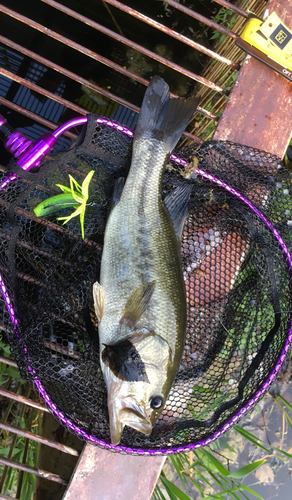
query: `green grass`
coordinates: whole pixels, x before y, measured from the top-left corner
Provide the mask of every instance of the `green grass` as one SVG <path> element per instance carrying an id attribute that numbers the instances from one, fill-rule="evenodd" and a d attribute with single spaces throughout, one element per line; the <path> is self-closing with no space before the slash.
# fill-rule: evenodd
<path id="1" fill-rule="evenodd" d="M 39 444 L 35 442 L 0 429 L 0 457 L 4 457 L 33 467 L 37 467 Z M 15 496 L 21 500 L 32 500 L 35 487 L 35 475 L 19 471 L 13 468 L 0 465 L 0 486 L 3 482 L 2 492 L 0 488 L 0 495 Z M 3 398 L 2 405 L 2 420 L 11 424 L 16 427 L 28 430 L 36 434 L 41 434 L 42 412 Z M 30 387 L 20 376 L 19 371 L 15 368 L 0 362 L 0 386 L 12 391 L 28 397 L 31 391 Z M 11 357 L 10 349 L 5 342 L 0 332 L 0 355 L 7 357 Z"/>
<path id="2" fill-rule="evenodd" d="M 206 500 L 223 499 L 227 500 L 232 499 L 239 500 L 255 498 L 266 500 L 260 495 L 254 491 L 252 485 L 243 484 L 243 480 L 268 460 L 269 456 L 276 457 L 287 464 L 292 458 L 292 454 L 266 443 L 239 425 L 235 425 L 234 429 L 244 439 L 243 443 L 250 444 L 260 451 L 264 452 L 265 457 L 259 460 L 252 461 L 230 472 L 229 462 L 224 456 L 224 448 L 236 454 L 238 453 L 224 440 L 219 439 L 207 447 L 186 453 L 170 456 L 171 463 L 179 478 L 174 485 L 168 478 L 163 470 L 153 495 L 153 500 L 197 500 L 202 498 Z M 292 430 L 292 405 L 282 396 L 273 396 L 275 401 L 281 409 L 287 422 Z M 254 477 L 249 481 L 254 484 Z"/>

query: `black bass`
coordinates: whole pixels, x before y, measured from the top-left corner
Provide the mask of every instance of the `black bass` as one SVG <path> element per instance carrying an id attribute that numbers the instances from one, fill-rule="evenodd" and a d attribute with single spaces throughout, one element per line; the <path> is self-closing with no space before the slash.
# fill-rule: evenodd
<path id="1" fill-rule="evenodd" d="M 154 423 L 161 413 L 179 367 L 185 340 L 186 316 L 186 296 L 180 258 L 180 241 L 183 223 L 187 214 L 187 207 L 190 189 L 179 189 L 171 194 L 164 204 L 161 198 L 161 188 L 162 176 L 170 155 L 196 109 L 197 103 L 195 99 L 170 98 L 168 85 L 160 77 L 153 77 L 145 94 L 134 136 L 131 166 L 124 187 L 121 179 L 116 183 L 111 210 L 106 226 L 101 266 L 100 284 L 95 282 L 93 289 L 95 311 L 99 321 L 100 361 L 107 388 L 111 439 L 113 444 L 119 443 L 124 426 L 129 426 L 147 435 L 151 433 Z"/>

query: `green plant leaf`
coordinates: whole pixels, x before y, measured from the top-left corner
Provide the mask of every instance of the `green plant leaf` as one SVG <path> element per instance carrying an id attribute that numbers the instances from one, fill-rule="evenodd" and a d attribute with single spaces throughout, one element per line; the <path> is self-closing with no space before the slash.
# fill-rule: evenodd
<path id="1" fill-rule="evenodd" d="M 263 497 L 250 488 L 242 484 L 241 485 L 241 489 L 242 489 L 250 493 L 261 500 L 264 500 Z"/>
<path id="2" fill-rule="evenodd" d="M 236 425 L 235 424 L 234 428 L 236 431 L 253 444 L 257 446 L 265 451 L 270 454 L 271 453 L 271 449 L 269 449 L 260 443 L 263 443 L 263 441 L 258 438 L 257 438 L 250 433 L 244 429 Z"/>
<path id="3" fill-rule="evenodd" d="M 282 400 L 282 402 L 286 405 L 288 409 L 292 412 L 292 406 L 283 396 L 279 395 L 278 394 L 278 398 Z"/>
<path id="4" fill-rule="evenodd" d="M 175 496 L 177 498 L 180 500 L 191 500 L 189 496 L 187 495 L 179 488 L 165 477 L 164 478 L 161 474 L 160 479 L 167 490 L 170 490 Z"/>
<path id="5" fill-rule="evenodd" d="M 261 459 L 263 460 L 256 461 L 242 467 L 236 471 L 232 473 L 231 473 L 229 477 L 235 479 L 241 479 L 249 474 L 266 462 L 266 459 Z"/>
<path id="6" fill-rule="evenodd" d="M 211 453 L 207 450 L 203 448 L 202 447 L 201 451 L 208 459 L 211 464 L 224 476 L 226 476 L 226 477 L 230 475 L 230 473 L 222 463 Z"/>

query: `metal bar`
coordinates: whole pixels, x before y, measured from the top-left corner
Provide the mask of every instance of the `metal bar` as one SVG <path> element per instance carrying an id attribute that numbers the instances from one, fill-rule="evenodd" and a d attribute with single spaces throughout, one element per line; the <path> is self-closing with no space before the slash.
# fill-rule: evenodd
<path id="1" fill-rule="evenodd" d="M 0 421 L 0 428 L 7 431 L 32 440 L 44 445 L 46 445 L 50 447 L 73 456 L 79 456 L 79 452 L 72 448 L 57 442 L 51 440 L 20 428 L 17 428 L 10 424 Z"/>
<path id="2" fill-rule="evenodd" d="M 248 18 L 248 13 L 245 11 L 236 6 L 225 0 L 214 0 L 216 3 L 234 12 L 239 15 L 244 16 L 242 17 Z"/>
<path id="3" fill-rule="evenodd" d="M 9 467 L 5 466 L 2 473 L 0 481 L 0 494 L 3 490 L 3 489 L 5 482 L 7 476 L 8 468 Z M 15 446 L 17 439 L 17 435 L 14 435 L 14 436 L 11 442 L 10 443 L 9 450 L 7 458 L 10 459 L 12 458 L 13 454 L 13 450 Z M 21 419 L 23 416 L 22 414 L 22 416 Z"/>
<path id="4" fill-rule="evenodd" d="M 73 110 L 82 115 L 86 115 L 88 112 L 87 110 L 57 95 L 52 93 L 28 80 L 25 79 L 1 67 L 0 68 L 0 73 L 10 79 L 32 90 L 37 92 L 42 95 L 64 106 Z"/>
<path id="5" fill-rule="evenodd" d="M 68 481 L 64 478 L 55 474 L 37 468 L 22 464 L 18 462 L 11 460 L 9 460 L 3 457 L 0 457 L 0 464 L 15 468 L 16 469 L 24 471 L 49 480 L 60 484 L 67 485 Z M 1 495 L 0 498 L 1 500 Z"/>
<path id="6" fill-rule="evenodd" d="M 37 85 L 22 78 L 0 67 L 0 74 L 2 74 L 22 85 L 23 85 L 41 94 L 46 96 L 51 99 L 72 109 L 85 116 L 89 111 L 72 103 L 42 88 Z M 184 132 L 183 135 L 197 142 L 203 142 L 197 137 L 187 132 Z M 141 109 L 135 106 L 138 111 Z M 214 115 L 217 121 L 218 117 Z M 22 109 L 26 111 L 23 107 Z M 66 133 L 63 135 L 67 135 Z M 1 103 L 1 97 L 0 100 Z"/>
<path id="7" fill-rule="evenodd" d="M 49 121 L 39 116 L 32 112 L 27 110 L 16 104 L 11 102 L 0 96 L 0 104 L 1 104 L 21 114 L 26 116 L 32 120 L 39 123 L 45 127 L 55 130 L 56 128 L 56 124 Z M 77 140 L 77 135 L 72 133 L 72 132 L 67 131 L 63 134 L 73 141 Z"/>
<path id="8" fill-rule="evenodd" d="M 48 341 L 44 340 L 44 345 L 45 343 L 46 347 L 57 352 L 68 356 L 78 360 L 80 359 L 80 354 L 62 346 L 59 346 L 58 344 Z M 1 395 L 1 391 L 0 393 Z"/>
<path id="9" fill-rule="evenodd" d="M 184 43 L 201 52 L 209 56 L 237 69 L 239 69 L 239 65 L 236 63 L 226 58 L 188 38 L 147 17 L 148 16 L 143 15 L 131 8 L 114 0 L 104 0 L 105 3 L 108 3 L 121 10 L 143 21 L 153 27 Z M 44 3 L 47 4 L 68 15 L 113 38 L 126 45 L 156 60 L 157 60 L 157 54 L 113 31 L 66 7 L 53 0 L 40 0 Z"/>
<path id="10" fill-rule="evenodd" d="M 18 368 L 18 366 L 16 362 L 9 358 L 3 357 L 5 356 L 0 356 L 0 362 L 7 364 L 7 365 L 12 366 L 16 368 Z M 4 328 L 3 325 L 0 325 L 0 329 L 3 329 Z"/>
<path id="11" fill-rule="evenodd" d="M 133 110 L 134 111 L 139 112 L 139 108 L 133 104 L 125 100 L 89 81 L 59 65 L 18 44 L 12 41 L 1 35 L 0 36 L 0 42 L 29 57 L 33 59 L 63 75 L 75 81 L 80 84 L 90 88 L 91 89 L 98 92 L 108 98 L 116 102 Z"/>
<path id="12" fill-rule="evenodd" d="M 41 403 L 32 400 L 28 398 L 15 393 L 7 390 L 0 387 L 0 395 L 7 398 L 36 409 L 42 411 L 49 412 L 49 411 L 46 406 Z"/>
<path id="13" fill-rule="evenodd" d="M 15 434 L 12 439 L 9 448 L 9 450 L 7 458 L 10 459 L 13 457 L 13 451 L 18 438 L 19 437 Z M 3 490 L 8 471 L 8 466 L 5 466 L 2 475 L 0 482 L 0 494 Z M 25 412 L 26 408 L 23 404 L 20 411 L 17 411 L 18 415 L 20 419 L 23 419 Z M 30 386 L 26 386 L 25 392 L 25 396 L 28 397 L 30 394 L 31 388 Z M 14 403 L 10 404 L 9 405 L 10 409 L 9 412 L 10 414 L 13 404 Z M 31 412 L 28 413 L 30 413 L 30 417 L 29 421 L 31 421 Z M 8 413 L 7 418 L 10 417 Z M 17 492 L 17 496 L 21 496 L 18 494 Z"/>
<path id="14" fill-rule="evenodd" d="M 63 36 L 16 12 L 0 4 L 0 11 L 42 33 L 58 41 L 95 60 L 100 62 L 105 65 L 145 85 L 149 85 L 145 79 L 98 54 L 66 37 Z M 174 63 L 172 63 L 166 59 L 156 55 L 156 60 L 158 60 L 172 69 L 184 75 L 209 87 L 218 92 L 228 95 L 230 93 L 221 87 L 193 73 Z"/>
<path id="15" fill-rule="evenodd" d="M 239 35 L 228 29 L 209 19 L 187 7 L 180 3 L 175 0 L 167 0 L 167 3 L 178 10 L 179 10 L 191 17 L 205 24 L 210 27 L 211 27 L 221 33 L 234 39 L 238 39 Z M 106 1 L 108 0 L 103 0 Z"/>
<path id="16" fill-rule="evenodd" d="M 100 93 L 105 96 L 124 106 L 129 108 L 136 112 L 139 112 L 140 108 L 125 100 L 107 91 L 93 83 L 70 71 L 62 67 L 26 48 L 0 35 L 0 42 L 29 57 L 73 80 L 80 84 Z M 198 106 L 197 111 L 211 119 L 218 121 L 219 117 L 213 113 Z M 172 98 L 178 96 L 175 94 L 171 93 Z M 145 85 L 149 84 L 149 80 L 145 80 Z"/>
<path id="17" fill-rule="evenodd" d="M 68 267 L 72 267 L 72 266 L 71 262 L 62 260 L 51 253 L 40 248 L 29 244 L 27 242 L 23 240 L 17 239 L 16 244 L 36 253 Z M 9 241 L 11 237 L 11 235 L 5 232 L 0 230 L 0 236 L 7 239 Z M 0 360 L 1 362 L 1 358 L 0 356 Z"/>
<path id="18" fill-rule="evenodd" d="M 104 0 L 105 2 L 110 4 L 117 8 L 155 28 L 160 31 L 182 42 L 203 53 L 228 65 L 238 70 L 240 66 L 235 62 L 228 59 L 188 38 L 176 32 L 141 13 L 127 6 L 116 0 Z M 41 0 L 47 2 L 53 0 Z M 155 59 L 158 60 L 156 55 Z"/>

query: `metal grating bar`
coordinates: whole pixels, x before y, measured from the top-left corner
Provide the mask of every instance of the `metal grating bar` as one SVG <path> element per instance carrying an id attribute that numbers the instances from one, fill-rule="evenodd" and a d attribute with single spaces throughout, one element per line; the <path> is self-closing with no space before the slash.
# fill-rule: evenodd
<path id="1" fill-rule="evenodd" d="M 0 35 L 0 42 L 33 59 L 42 63 L 48 67 L 89 88 L 100 93 L 124 106 L 129 108 L 136 112 L 139 112 L 140 108 L 108 91 L 72 72 L 33 52 L 18 44 Z M 215 114 L 198 106 L 197 111 L 209 118 L 218 121 L 219 117 Z M 149 80 L 144 79 L 146 87 L 149 83 Z M 178 97 L 176 94 L 170 93 L 171 97 Z M 88 112 L 86 109 L 86 113 Z"/>
<path id="2" fill-rule="evenodd" d="M 145 84 L 145 79 L 108 59 L 66 37 L 65 37 L 18 13 L 0 4 L 0 11 L 21 22 L 58 41 L 95 60 L 98 61 L 120 73 L 127 76 L 140 83 Z M 223 88 L 198 75 L 193 73 L 178 65 L 162 57 L 155 54 L 155 59 L 170 68 L 192 79 L 209 87 L 218 92 L 228 95 L 230 93 Z"/>
<path id="3" fill-rule="evenodd" d="M 49 412 L 49 411 L 46 406 L 42 404 L 25 397 L 15 393 L 2 388 L 0 388 L 0 395 L 17 402 L 34 408 L 43 411 Z M 0 357 L 0 361 L 4 362 L 7 364 L 14 366 L 17 368 L 17 364 L 15 363 L 12 365 L 11 360 L 8 360 L 3 357 Z M 5 361 L 2 360 L 5 359 Z M 2 324 L 1 327 L 2 329 Z"/>
<path id="4" fill-rule="evenodd" d="M 236 6 L 225 0 L 215 0 L 213 1 L 220 5 L 227 8 L 228 9 L 243 17 L 248 18 L 248 13 L 245 11 Z"/>
<path id="5" fill-rule="evenodd" d="M 3 429 L 7 431 L 29 439 L 56 449 L 65 453 L 75 456 L 79 456 L 79 453 L 74 449 L 57 442 L 48 439 L 28 431 L 18 428 L 17 428 L 10 424 L 0 421 L 0 429 Z"/>
<path id="6" fill-rule="evenodd" d="M 14 103 L 13 103 L 2 97 L 0 97 L 0 104 L 2 104 L 7 107 L 16 111 L 23 115 L 24 115 L 50 129 L 55 130 L 56 128 L 56 124 L 48 120 L 43 118 L 36 114 L 31 112 L 20 106 Z M 67 137 L 68 137 L 74 141 L 77 139 L 77 135 L 72 133 L 73 132 L 66 131 L 63 135 Z"/>
<path id="7" fill-rule="evenodd" d="M 9 467 L 20 471 L 18 478 L 16 498 L 20 498 L 21 494 L 24 472 L 47 479 L 50 481 L 66 486 L 68 483 L 67 479 L 58 474 L 55 474 L 42 469 L 30 466 L 26 464 L 28 450 L 30 441 L 38 442 L 41 445 L 45 445 L 60 452 L 65 453 L 74 457 L 78 457 L 79 453 L 76 449 L 34 433 L 15 426 L 7 422 L 8 415 L 11 411 L 14 400 L 23 406 L 20 412 L 20 416 L 24 414 L 24 407 L 28 406 L 37 410 L 48 412 L 48 409 L 42 404 L 3 388 L 0 388 L 0 396 L 3 396 L 11 400 L 9 407 L 4 417 L 4 421 L 0 421 L 0 428 L 8 433 L 12 433 L 13 437 L 9 445 L 9 449 L 8 458 L 0 457 L 0 464 L 4 466 L 3 472 L 0 479 L 0 500 L 10 498 L 1 493 Z M 17 441 L 17 435 L 26 439 L 24 453 L 21 463 L 12 459 L 13 451 Z M 11 366 L 17 367 L 16 363 L 11 359 L 1 355 L 0 361 Z M 26 392 L 27 396 L 31 390 L 29 386 Z M 9 381 L 5 385 L 10 385 Z"/>
<path id="8" fill-rule="evenodd" d="M 86 115 L 88 112 L 87 110 L 57 95 L 52 93 L 30 81 L 27 80 L 5 69 L 0 67 L 0 73 L 6 77 L 24 86 L 29 89 L 33 90 L 66 107 L 73 110 L 82 115 Z"/>
<path id="9" fill-rule="evenodd" d="M 0 464 L 20 470 L 26 472 L 31 473 L 37 476 L 45 478 L 51 481 L 56 482 L 63 485 L 67 485 L 68 481 L 58 475 L 33 467 L 8 459 L 1 457 L 0 458 Z"/>
<path id="10" fill-rule="evenodd" d="M 86 86 L 93 90 L 98 92 L 122 105 L 132 109 L 138 113 L 139 109 L 140 108 L 106 90 L 74 73 L 61 66 L 60 66 L 49 60 L 26 48 L 0 35 L 0 42 L 29 57 L 35 60 L 40 62 L 46 66 L 75 81 Z M 145 80 L 147 86 L 149 82 Z"/>
<path id="11" fill-rule="evenodd" d="M 197 50 L 232 67 L 239 69 L 238 63 L 236 63 L 224 57 L 196 42 L 182 35 L 133 9 L 115 0 L 103 0 L 106 2 L 123 11 L 144 22 L 160 31 L 165 33 Z M 47 4 L 68 15 L 94 28 L 148 56 L 161 62 L 166 59 L 160 57 L 155 53 L 113 31 L 70 9 L 53 0 L 40 0 L 44 3 Z"/>
<path id="12" fill-rule="evenodd" d="M 181 11 L 188 15 L 189 16 L 201 22 L 223 34 L 230 37 L 231 38 L 236 39 L 240 36 L 239 35 L 228 29 L 209 19 L 191 9 L 180 3 L 175 0 L 168 0 L 167 3 L 176 9 Z M 110 3 L 114 5 L 114 3 L 110 0 L 104 0 L 105 2 Z"/>

